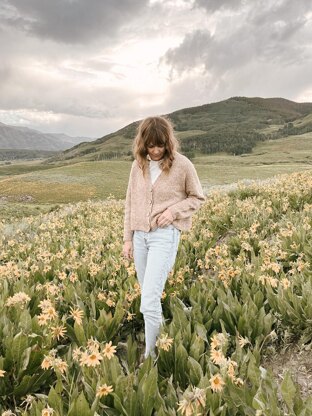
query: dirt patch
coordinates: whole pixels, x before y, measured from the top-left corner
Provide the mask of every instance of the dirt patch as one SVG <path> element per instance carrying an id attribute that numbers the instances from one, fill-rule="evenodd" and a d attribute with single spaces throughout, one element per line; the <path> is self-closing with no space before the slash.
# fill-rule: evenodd
<path id="1" fill-rule="evenodd" d="M 263 360 L 261 364 L 264 368 L 272 370 L 274 376 L 277 383 L 280 385 L 287 370 L 289 370 L 292 376 L 293 381 L 298 384 L 302 398 L 312 395 L 312 349 L 304 349 L 296 344 L 291 344 L 291 345 L 269 356 L 264 356 Z"/>

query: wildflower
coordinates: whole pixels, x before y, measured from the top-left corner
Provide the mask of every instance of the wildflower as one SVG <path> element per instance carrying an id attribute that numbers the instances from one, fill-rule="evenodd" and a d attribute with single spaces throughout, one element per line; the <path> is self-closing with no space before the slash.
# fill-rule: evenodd
<path id="1" fill-rule="evenodd" d="M 51 407 L 47 406 L 49 407 L 43 409 L 41 415 L 42 416 L 49 416 L 53 415 L 54 411 Z"/>
<path id="2" fill-rule="evenodd" d="M 284 277 L 281 281 L 281 286 L 282 284 L 283 289 L 286 289 L 290 287 L 290 283 L 289 279 L 285 278 Z"/>
<path id="3" fill-rule="evenodd" d="M 168 334 L 162 334 L 161 337 L 159 337 L 156 343 L 157 347 L 165 351 L 169 351 L 169 350 L 171 347 L 173 342 L 173 338 L 168 338 Z"/>
<path id="4" fill-rule="evenodd" d="M 196 387 L 194 388 L 193 389 L 193 398 L 195 402 L 198 406 L 202 406 L 204 409 L 206 402 L 206 397 L 205 390 L 197 387 Z"/>
<path id="5" fill-rule="evenodd" d="M 76 347 L 73 351 L 73 355 L 72 353 L 73 359 L 75 361 L 79 361 L 80 358 L 82 353 L 81 350 L 81 349 L 79 346 L 77 349 Z"/>
<path id="6" fill-rule="evenodd" d="M 45 370 L 46 370 L 53 366 L 53 360 L 51 356 L 49 355 L 50 356 L 45 356 L 41 364 L 41 368 Z"/>
<path id="7" fill-rule="evenodd" d="M 44 310 L 44 314 L 50 319 L 51 319 L 51 320 L 56 318 L 57 317 L 57 313 L 54 307 L 52 306 L 48 307 L 48 308 Z"/>
<path id="8" fill-rule="evenodd" d="M 66 272 L 62 271 L 64 272 L 59 272 L 58 275 L 59 279 L 63 281 L 64 280 L 68 277 L 67 276 Z"/>
<path id="9" fill-rule="evenodd" d="M 88 367 L 95 367 L 100 364 L 100 362 L 103 358 L 99 352 L 94 351 L 89 354 L 85 353 L 82 353 L 80 360 L 80 362 L 82 365 L 86 365 Z"/>
<path id="10" fill-rule="evenodd" d="M 106 302 L 106 303 L 109 307 L 113 307 L 117 304 L 111 299 L 107 299 Z"/>
<path id="11" fill-rule="evenodd" d="M 83 311 L 78 308 L 75 309 L 71 308 L 70 309 L 70 315 L 75 321 L 78 325 L 82 325 L 82 320 L 84 313 Z"/>
<path id="12" fill-rule="evenodd" d="M 112 342 L 111 341 L 108 343 L 106 343 L 105 348 L 104 346 L 103 353 L 104 357 L 108 358 L 110 360 L 113 356 L 116 351 L 116 347 L 114 346 L 112 346 Z"/>
<path id="13" fill-rule="evenodd" d="M 26 304 L 26 303 L 30 301 L 31 299 L 26 293 L 22 292 L 19 292 L 14 295 L 8 298 L 5 305 L 8 306 L 14 306 L 19 303 L 22 309 Z"/>
<path id="14" fill-rule="evenodd" d="M 43 311 L 52 306 L 52 303 L 50 299 L 45 299 L 41 301 L 40 301 L 39 305 L 40 309 L 44 310 Z"/>
<path id="15" fill-rule="evenodd" d="M 37 316 L 38 320 L 38 322 L 39 326 L 43 326 L 46 325 L 49 319 L 47 315 L 43 314 L 41 314 Z"/>
<path id="16" fill-rule="evenodd" d="M 202 413 L 199 413 L 200 408 L 204 408 L 206 403 L 205 390 L 193 386 L 192 391 L 186 391 L 182 400 L 178 403 L 179 407 L 180 408 L 177 409 L 181 411 L 182 415 L 189 416 L 193 416 L 198 415 L 198 416 Z"/>
<path id="17" fill-rule="evenodd" d="M 236 378 L 234 381 L 235 384 L 239 386 L 241 386 L 245 383 L 244 382 L 241 378 Z"/>
<path id="18" fill-rule="evenodd" d="M 106 294 L 102 292 L 97 295 L 99 296 L 97 296 L 100 301 L 105 301 L 106 299 Z"/>
<path id="19" fill-rule="evenodd" d="M 225 383 L 220 374 L 216 374 L 209 379 L 211 388 L 214 392 L 221 392 Z"/>
<path id="20" fill-rule="evenodd" d="M 66 362 L 59 358 L 56 358 L 54 362 L 54 365 L 58 371 L 59 370 L 63 375 L 64 371 L 65 373 L 68 367 L 68 364 Z"/>
<path id="21" fill-rule="evenodd" d="M 135 313 L 130 313 L 128 310 L 127 312 L 127 317 L 126 318 L 128 322 L 133 320 L 133 318 L 135 315 Z"/>
<path id="22" fill-rule="evenodd" d="M 273 288 L 277 287 L 278 283 L 278 279 L 274 278 L 270 276 L 269 275 L 267 281 Z"/>
<path id="23" fill-rule="evenodd" d="M 53 338 L 57 338 L 58 341 L 60 339 L 58 338 L 63 338 L 65 336 L 66 330 L 65 326 L 64 325 L 62 326 L 51 327 Z"/>
<path id="24" fill-rule="evenodd" d="M 106 396 L 110 393 L 113 392 L 113 387 L 111 386 L 107 386 L 106 382 L 104 385 L 98 387 L 96 394 L 96 397 L 101 397 L 99 398 Z"/>
<path id="25" fill-rule="evenodd" d="M 240 335 L 238 337 L 238 342 L 240 347 L 242 348 L 246 345 L 251 343 L 250 342 L 246 336 L 245 338 Z"/>
<path id="26" fill-rule="evenodd" d="M 222 348 L 225 344 L 227 340 L 227 339 L 223 333 L 217 333 L 219 334 L 215 334 L 212 336 L 211 347 L 211 348 L 216 349 L 214 348 L 220 347 Z"/>
<path id="27" fill-rule="evenodd" d="M 88 340 L 87 347 L 89 351 L 94 352 L 94 351 L 98 352 L 100 348 L 100 346 L 99 342 L 95 339 L 92 338 Z"/>
<path id="28" fill-rule="evenodd" d="M 69 277 L 69 280 L 73 283 L 77 281 L 78 280 L 78 276 L 77 273 L 73 272 L 72 272 Z"/>
<path id="29" fill-rule="evenodd" d="M 7 372 L 4 370 L 0 369 L 0 377 L 4 377 L 4 374 Z"/>
<path id="30" fill-rule="evenodd" d="M 232 359 L 228 359 L 228 366 L 227 373 L 230 379 L 234 382 L 236 380 L 235 371 L 235 367 L 237 367 L 237 363 L 236 362 L 231 360 Z"/>
<path id="31" fill-rule="evenodd" d="M 212 349 L 210 353 L 210 357 L 212 362 L 215 364 L 219 365 L 223 365 L 226 364 L 226 359 L 222 351 Z"/>
<path id="32" fill-rule="evenodd" d="M 182 415 L 188 416 L 192 416 L 194 415 L 194 411 L 192 403 L 190 402 L 186 399 L 182 399 L 178 404 L 179 405 L 178 410 L 179 411 L 181 411 Z"/>

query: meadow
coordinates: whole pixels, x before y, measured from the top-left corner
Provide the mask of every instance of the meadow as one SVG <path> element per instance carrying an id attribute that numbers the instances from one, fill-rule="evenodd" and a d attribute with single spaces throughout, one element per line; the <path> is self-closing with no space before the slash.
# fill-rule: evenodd
<path id="1" fill-rule="evenodd" d="M 238 185 L 237 189 L 229 192 L 211 191 L 202 207 L 194 217 L 191 231 L 182 233 L 175 266 L 168 278 L 162 299 L 165 322 L 157 342 L 157 360 L 146 359 L 140 367 L 144 334 L 143 319 L 139 311 L 140 289 L 136 279 L 134 264 L 121 257 L 124 201 L 113 198 L 73 202 L 55 207 L 52 211 L 22 218 L 3 218 L 0 224 L 0 337 L 0 411 L 2 415 L 63 416 L 115 415 L 148 416 L 200 415 L 221 416 L 249 415 L 254 416 L 312 415 L 312 395 L 304 392 L 287 367 L 277 379 L 265 362 L 265 357 L 273 356 L 288 346 L 296 344 L 303 351 L 310 351 L 312 344 L 312 278 L 311 273 L 312 251 L 312 170 L 302 161 L 302 172 L 280 175 L 265 184 Z M 1 180 L 1 195 L 10 180 L 14 182 L 14 176 Z M 53 185 L 41 177 L 36 179 L 45 189 Z M 247 169 L 248 156 L 239 159 Z M 255 171 L 251 163 L 248 178 Z M 80 186 L 86 179 L 87 174 L 81 176 Z M 295 168 L 283 162 L 286 170 Z M 27 181 L 31 173 L 23 177 L 24 185 Z"/>
<path id="2" fill-rule="evenodd" d="M 113 195 L 117 199 L 124 199 L 131 165 L 130 157 L 124 159 L 101 161 L 84 161 L 72 159 L 71 164 L 58 162 L 54 164 L 47 164 L 43 161 L 34 161 L 14 163 L 10 165 L 0 165 L 0 197 L 5 203 L 7 212 L 9 212 L 9 205 L 12 204 L 12 210 L 16 212 L 14 204 L 18 204 L 26 213 L 29 206 L 35 205 L 45 210 L 49 209 L 55 204 L 64 204 L 72 202 L 87 201 L 88 199 L 101 200 Z M 258 144 L 251 153 L 234 156 L 223 153 L 208 155 L 197 154 L 192 160 L 196 168 L 203 187 L 206 194 L 214 188 L 248 180 L 265 180 L 277 174 L 302 171 L 311 168 L 312 160 L 312 133 L 308 133 L 298 136 L 290 136 L 286 138 L 266 141 Z"/>

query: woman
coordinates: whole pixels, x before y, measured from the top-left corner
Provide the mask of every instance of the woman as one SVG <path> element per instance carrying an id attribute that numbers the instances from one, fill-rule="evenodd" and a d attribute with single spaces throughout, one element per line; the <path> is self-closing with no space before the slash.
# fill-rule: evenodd
<path id="1" fill-rule="evenodd" d="M 199 209 L 205 198 L 195 168 L 189 159 L 178 152 L 178 142 L 174 135 L 171 123 L 164 117 L 148 117 L 140 123 L 133 147 L 134 160 L 131 169 L 127 191 L 125 208 L 123 256 L 129 259 L 134 258 L 135 267 L 141 290 L 141 297 L 140 312 L 144 315 L 145 329 L 145 359 L 150 355 L 155 358 L 155 345 L 162 321 L 161 297 L 169 273 L 173 267 L 177 252 L 181 231 L 189 230 L 191 226 L 191 216 Z"/>

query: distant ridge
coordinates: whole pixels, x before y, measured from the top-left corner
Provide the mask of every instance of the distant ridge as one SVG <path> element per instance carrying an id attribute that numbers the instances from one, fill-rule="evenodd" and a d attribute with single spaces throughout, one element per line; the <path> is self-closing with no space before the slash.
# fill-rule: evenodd
<path id="1" fill-rule="evenodd" d="M 312 131 L 312 103 L 298 103 L 282 98 L 241 97 L 237 96 L 219 102 L 181 109 L 167 115 L 173 122 L 176 134 L 181 144 L 181 151 L 190 157 L 197 153 L 202 153 L 206 154 L 220 152 L 226 152 L 232 154 L 249 153 L 258 141 L 279 138 L 308 132 Z M 131 158 L 131 146 L 139 121 L 135 121 L 115 132 L 104 136 L 94 141 L 77 145 L 48 160 L 52 162 L 62 160 L 70 163 L 89 160 L 102 160 L 116 158 Z"/>
<path id="2" fill-rule="evenodd" d="M 0 123 L 0 150 L 8 149 L 11 150 L 33 150 L 56 151 L 61 151 L 72 147 L 72 146 L 82 142 L 89 141 L 93 139 L 82 137 L 73 137 L 63 134 L 43 133 L 37 130 L 31 129 L 27 127 L 15 126 L 7 125 L 3 123 Z"/>

